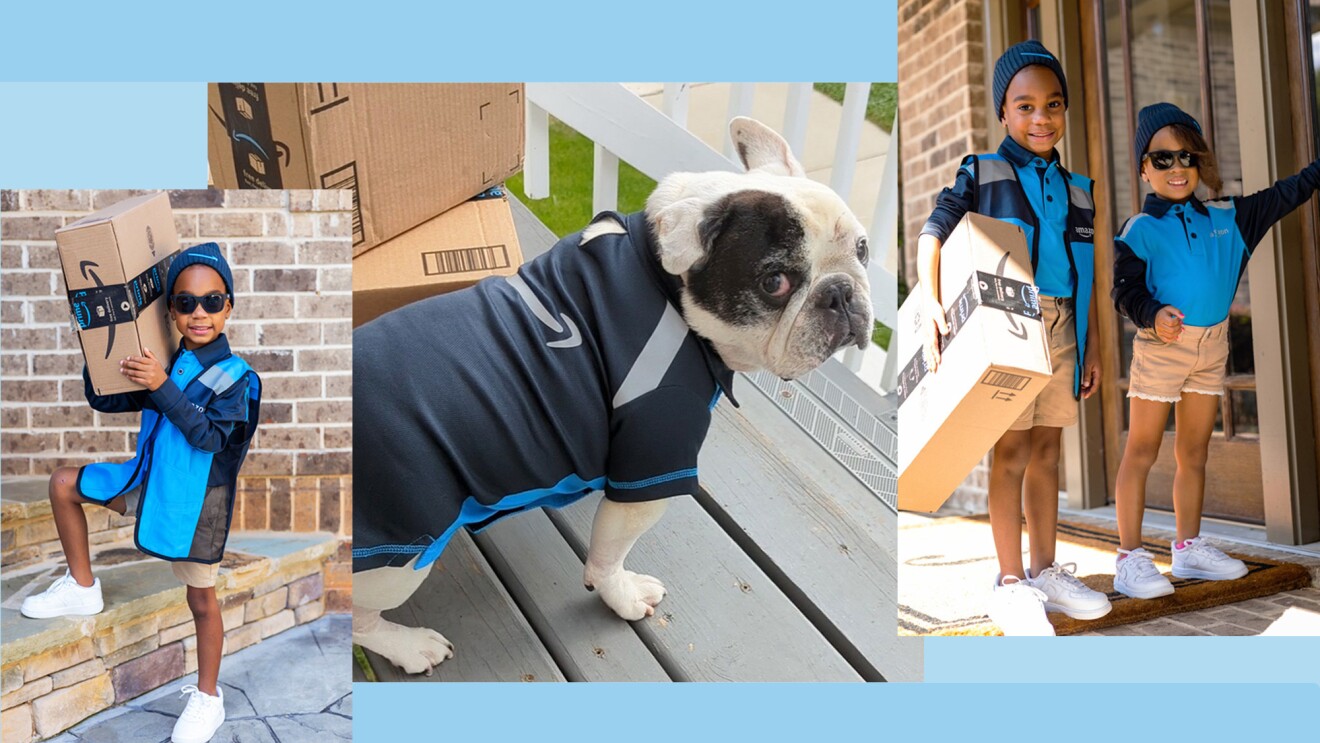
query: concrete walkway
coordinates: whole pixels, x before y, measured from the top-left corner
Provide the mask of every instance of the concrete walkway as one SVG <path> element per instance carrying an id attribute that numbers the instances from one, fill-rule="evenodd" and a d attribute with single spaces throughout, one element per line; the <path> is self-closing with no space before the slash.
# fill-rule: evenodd
<path id="1" fill-rule="evenodd" d="M 227 718 L 212 741 L 251 743 L 327 743 L 352 740 L 352 698 L 350 678 L 351 648 L 351 618 L 346 615 L 328 615 L 306 625 L 285 632 L 222 659 L 220 681 L 224 693 Z M 195 673 L 97 715 L 53 739 L 51 743 L 162 743 L 168 741 L 175 721 L 187 701 L 179 695 L 184 685 L 197 683 Z"/>
<path id="2" fill-rule="evenodd" d="M 1206 519 L 1202 531 L 1221 549 L 1246 556 L 1301 565 L 1310 572 L 1312 586 L 1246 600 L 1078 634 L 1078 636 L 1320 636 L 1320 544 L 1289 547 L 1268 544 L 1264 539 L 1263 529 L 1224 523 Z M 1113 506 L 1082 511 L 1069 509 L 1061 503 L 1060 520 L 1112 530 L 1117 529 Z M 1175 537 L 1173 515 L 1149 510 L 1143 522 L 1143 537 L 1149 541 L 1166 543 Z M 924 514 L 899 512 L 900 541 L 903 527 L 920 523 L 932 517 Z M 966 516 L 985 512 L 965 510 L 947 502 L 936 516 Z M 1059 560 L 1065 562 L 1071 559 L 1068 546 L 1061 540 Z M 994 567 L 986 567 L 985 585 L 989 586 L 994 574 Z M 900 568 L 900 586 L 905 579 Z M 1024 548 L 1029 543 L 1024 536 Z"/>

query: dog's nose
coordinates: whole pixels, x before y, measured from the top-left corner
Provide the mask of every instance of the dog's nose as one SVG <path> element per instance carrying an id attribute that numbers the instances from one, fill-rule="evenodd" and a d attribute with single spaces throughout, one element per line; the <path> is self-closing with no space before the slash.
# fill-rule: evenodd
<path id="1" fill-rule="evenodd" d="M 835 284 L 822 291 L 817 301 L 818 306 L 823 309 L 827 309 L 842 314 L 847 314 L 853 301 L 853 288 L 850 282 L 843 281 Z"/>

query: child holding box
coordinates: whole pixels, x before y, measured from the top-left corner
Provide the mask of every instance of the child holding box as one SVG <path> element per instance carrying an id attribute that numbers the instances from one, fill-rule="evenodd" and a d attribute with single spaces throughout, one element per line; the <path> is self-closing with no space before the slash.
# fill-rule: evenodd
<path id="1" fill-rule="evenodd" d="M 987 613 L 1007 635 L 1054 635 L 1045 611 L 1061 611 L 1075 618 L 1094 619 L 1110 612 L 1107 596 L 1089 588 L 1074 576 L 1075 565 L 1060 565 L 1055 559 L 1058 506 L 1058 469 L 1062 428 L 1077 422 L 1077 396 L 1088 397 L 1099 387 L 1099 363 L 1089 337 L 1094 266 L 1092 181 L 1062 168 L 1055 147 L 1064 132 L 1068 100 L 1066 80 L 1059 60 L 1037 41 L 1027 41 L 1009 48 L 995 64 L 994 77 L 995 112 L 1007 134 L 997 153 L 966 157 L 953 187 L 944 189 L 918 241 L 918 276 L 925 293 L 923 315 L 932 318 L 924 351 L 926 365 L 934 372 L 940 363 L 939 336 L 949 330 L 940 301 L 939 248 L 965 213 L 972 211 L 1020 225 L 1027 235 L 1054 372 L 1050 383 L 994 447 L 989 487 L 989 514 L 1000 569 Z M 1030 539 L 1030 570 L 1023 564 L 1021 542 L 1024 483 L 1026 520 Z"/>
<path id="2" fill-rule="evenodd" d="M 183 339 L 167 370 L 151 351 L 121 361 L 121 373 L 146 390 L 104 396 L 96 395 L 85 372 L 87 400 L 95 410 L 113 413 L 142 411 L 136 456 L 127 462 L 59 468 L 51 477 L 49 490 L 52 511 L 69 570 L 48 589 L 23 600 L 21 614 L 34 618 L 97 614 L 103 609 L 100 581 L 92 575 L 84 503 L 94 503 L 136 517 L 135 540 L 140 550 L 171 562 L 175 576 L 187 586 L 187 600 L 197 628 L 198 685 L 183 687 L 191 696 L 172 733 L 174 743 L 203 743 L 211 738 L 224 720 L 223 694 L 216 684 L 224 637 L 215 584 L 228 533 L 238 472 L 257 424 L 261 380 L 240 357 L 231 354 L 223 330 L 233 306 L 232 273 L 217 245 L 209 243 L 184 250 L 171 263 L 166 280 L 171 318 Z"/>

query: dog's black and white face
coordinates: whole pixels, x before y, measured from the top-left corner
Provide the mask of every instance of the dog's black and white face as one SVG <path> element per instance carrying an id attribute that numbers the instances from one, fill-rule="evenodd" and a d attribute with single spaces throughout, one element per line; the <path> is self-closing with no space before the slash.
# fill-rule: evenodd
<path id="1" fill-rule="evenodd" d="M 667 271 L 683 278 L 682 313 L 690 326 L 711 342 L 729 367 L 744 371 L 763 368 L 788 380 L 814 369 L 840 348 L 851 345 L 865 347 L 871 335 L 872 313 L 866 267 L 868 249 L 866 233 L 844 202 L 830 188 L 807 179 L 782 138 L 759 122 L 739 117 L 731 123 L 731 134 L 748 173 L 677 173 L 664 178 L 648 201 L 646 212 L 658 238 L 661 263 Z"/>

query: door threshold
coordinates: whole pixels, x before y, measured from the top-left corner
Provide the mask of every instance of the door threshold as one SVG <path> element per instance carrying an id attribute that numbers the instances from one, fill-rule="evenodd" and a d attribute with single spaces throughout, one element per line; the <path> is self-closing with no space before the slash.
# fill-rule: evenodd
<path id="1" fill-rule="evenodd" d="M 1203 533 L 1215 539 L 1280 552 L 1311 557 L 1320 557 L 1320 541 L 1301 545 L 1282 545 L 1268 541 L 1265 527 L 1238 523 L 1203 516 Z M 1115 509 L 1113 505 L 1091 509 L 1073 509 L 1067 507 L 1061 498 L 1060 516 L 1071 515 L 1097 518 L 1113 523 L 1115 529 L 1117 524 Z M 1172 532 L 1176 529 L 1174 514 L 1160 511 L 1147 510 L 1142 524 Z"/>

